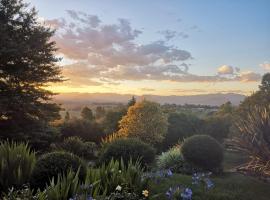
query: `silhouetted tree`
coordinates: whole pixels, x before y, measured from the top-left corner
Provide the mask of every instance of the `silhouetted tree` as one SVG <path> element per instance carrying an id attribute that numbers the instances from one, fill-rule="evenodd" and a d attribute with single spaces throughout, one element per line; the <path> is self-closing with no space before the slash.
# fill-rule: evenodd
<path id="1" fill-rule="evenodd" d="M 103 109 L 105 108 L 101 106 L 97 106 L 95 110 L 95 115 L 96 119 L 99 119 L 104 117 L 106 113 L 105 109 Z"/>
<path id="2" fill-rule="evenodd" d="M 59 112 L 59 106 L 51 101 L 51 97 L 55 94 L 45 88 L 48 84 L 62 81 L 59 67 L 56 63 L 60 60 L 55 55 L 56 48 L 55 43 L 51 39 L 54 33 L 51 29 L 43 26 L 37 21 L 37 12 L 33 9 L 29 9 L 23 1 L 19 0 L 0 0 L 0 91 L 0 137 L 10 137 L 18 139 L 26 138 L 29 139 L 38 136 L 35 134 L 44 134 L 44 129 L 48 126 L 48 122 L 60 117 Z"/>
<path id="3" fill-rule="evenodd" d="M 86 106 L 82 109 L 81 114 L 82 119 L 90 121 L 93 121 L 94 119 L 94 117 L 91 109 Z"/>
<path id="4" fill-rule="evenodd" d="M 106 114 L 103 121 L 102 122 L 102 127 L 104 128 L 104 132 L 107 134 L 110 134 L 118 131 L 119 129 L 119 122 L 126 113 L 127 112 L 126 108 L 118 108 L 120 109 L 109 110 Z"/>
<path id="5" fill-rule="evenodd" d="M 68 111 L 65 113 L 65 119 L 64 117 L 65 121 L 69 121 L 70 119 L 70 115 Z"/>
<path id="6" fill-rule="evenodd" d="M 127 106 L 128 104 L 128 107 L 135 105 L 136 101 L 136 99 L 133 95 L 132 98 L 129 100 Z"/>

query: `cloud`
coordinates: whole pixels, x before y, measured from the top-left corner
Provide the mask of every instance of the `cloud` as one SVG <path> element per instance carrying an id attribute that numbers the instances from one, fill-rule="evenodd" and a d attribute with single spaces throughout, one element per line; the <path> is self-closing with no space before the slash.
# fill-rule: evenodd
<path id="1" fill-rule="evenodd" d="M 131 80 L 150 80 L 163 81 L 186 82 L 213 82 L 236 81 L 256 81 L 259 75 L 251 72 L 240 75 L 240 69 L 225 65 L 219 68 L 217 75 L 201 76 L 189 72 L 190 65 L 189 63 L 193 58 L 190 52 L 173 45 L 169 45 L 167 41 L 175 37 L 186 37 L 184 32 L 164 31 L 165 39 L 158 40 L 140 44 L 137 40 L 143 32 L 132 27 L 129 21 L 125 19 L 119 19 L 115 24 L 106 24 L 97 16 L 71 10 L 67 10 L 68 19 L 53 19 L 45 21 L 46 25 L 57 29 L 54 39 L 59 49 L 59 54 L 64 55 L 64 60 L 72 60 L 72 64 L 63 65 L 63 73 L 69 80 L 68 84 L 79 85 L 98 85 L 107 84 L 118 85 L 120 81 Z"/>
<path id="2" fill-rule="evenodd" d="M 179 32 L 171 30 L 164 30 L 162 31 L 158 31 L 158 33 L 159 33 L 165 37 L 166 41 L 168 41 L 174 39 L 178 37 L 184 38 L 185 39 L 189 37 L 189 35 L 187 33 L 183 32 Z"/>
<path id="3" fill-rule="evenodd" d="M 224 65 L 218 68 L 218 74 L 222 75 L 229 74 L 233 74 L 234 72 L 234 68 L 232 66 L 226 65 Z"/>
<path id="4" fill-rule="evenodd" d="M 238 80 L 244 82 L 252 82 L 259 81 L 261 79 L 261 75 L 257 73 L 250 71 L 246 71 L 248 72 L 244 72 L 240 73 L 240 75 L 234 78 L 236 79 L 234 80 Z"/>
<path id="5" fill-rule="evenodd" d="M 264 68 L 266 70 L 270 70 L 270 63 L 269 62 L 265 62 L 262 64 L 259 65 Z"/>
<path id="6" fill-rule="evenodd" d="M 151 88 L 140 88 L 141 91 L 152 92 L 153 91 L 157 91 L 155 89 Z"/>

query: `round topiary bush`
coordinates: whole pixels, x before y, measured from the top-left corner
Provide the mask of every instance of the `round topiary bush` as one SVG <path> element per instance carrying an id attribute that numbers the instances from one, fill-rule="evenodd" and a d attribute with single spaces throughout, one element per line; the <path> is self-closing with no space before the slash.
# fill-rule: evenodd
<path id="1" fill-rule="evenodd" d="M 65 152 L 52 152 L 50 153 L 45 154 L 38 159 L 31 177 L 31 186 L 34 188 L 38 188 L 43 189 L 50 181 L 53 177 L 56 179 L 58 174 L 61 173 L 65 173 L 70 169 L 71 169 L 76 172 L 80 167 L 80 171 L 79 176 L 82 181 L 85 177 L 86 173 L 86 164 L 77 156 L 71 153 Z"/>
<path id="2" fill-rule="evenodd" d="M 185 140 L 181 148 L 182 154 L 185 160 L 196 167 L 201 168 L 199 169 L 214 171 L 220 169 L 223 159 L 223 149 L 219 143 L 213 138 L 209 136 L 205 135 L 195 135 Z"/>
<path id="3" fill-rule="evenodd" d="M 141 158 L 141 162 L 143 166 L 145 166 L 153 162 L 155 157 L 155 149 L 151 146 L 137 139 L 133 139 L 129 138 L 130 139 L 117 139 L 110 143 L 106 145 L 102 151 L 100 158 L 100 162 L 103 163 L 103 162 L 107 163 L 113 158 L 120 161 L 121 157 L 125 163 L 128 163 L 131 158 L 133 162 Z"/>

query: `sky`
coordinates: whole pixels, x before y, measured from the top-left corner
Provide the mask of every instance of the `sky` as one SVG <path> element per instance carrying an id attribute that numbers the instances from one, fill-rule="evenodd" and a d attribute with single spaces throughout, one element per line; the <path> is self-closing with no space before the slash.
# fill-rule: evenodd
<path id="1" fill-rule="evenodd" d="M 54 85 L 50 88 L 57 92 L 108 93 L 133 94 L 140 95 L 145 94 L 168 95 L 187 95 L 217 93 L 234 93 L 249 94 L 257 90 L 262 75 L 270 71 L 270 0 L 264 0 L 139 0 L 133 1 L 127 0 L 27 0 L 31 5 L 36 7 L 40 22 L 56 30 L 55 36 L 52 38 L 59 49 L 56 55 L 63 58 L 59 64 L 62 68 L 63 74 L 68 80 L 58 85 Z"/>

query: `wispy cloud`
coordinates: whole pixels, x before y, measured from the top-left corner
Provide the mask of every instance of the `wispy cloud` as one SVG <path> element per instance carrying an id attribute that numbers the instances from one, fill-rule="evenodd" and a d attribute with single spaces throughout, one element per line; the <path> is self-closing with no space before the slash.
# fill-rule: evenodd
<path id="1" fill-rule="evenodd" d="M 266 70 L 270 70 L 270 63 L 269 62 L 265 62 L 259 65 L 264 68 Z"/>
<path id="2" fill-rule="evenodd" d="M 81 12 L 77 12 L 73 10 L 68 10 L 67 13 L 69 20 L 65 19 L 59 19 L 45 20 L 47 25 L 57 29 L 54 39 L 59 47 L 59 52 L 66 58 L 73 60 L 74 63 L 64 66 L 63 71 L 64 75 L 69 78 L 69 83 L 75 85 L 90 85 L 113 84 L 119 84 L 119 81 L 130 80 L 152 80 L 182 82 L 213 82 L 236 81 L 257 81 L 261 76 L 253 72 L 240 72 L 239 68 L 234 68 L 228 65 L 218 68 L 218 73 L 213 72 L 214 75 L 204 76 L 193 74 L 189 72 L 190 62 L 193 58 L 190 52 L 169 44 L 168 40 L 177 37 L 189 37 L 183 32 L 176 32 L 167 30 L 160 33 L 164 34 L 165 39 L 159 40 L 141 44 L 137 42 L 138 38 L 144 31 L 133 28 L 128 20 L 120 18 L 116 24 L 104 24 L 100 18 L 95 15 L 91 15 Z"/>

